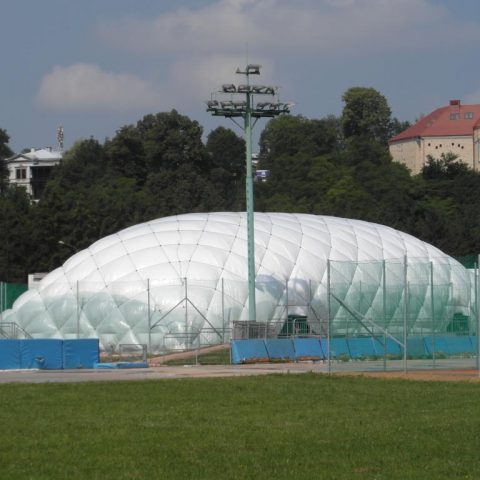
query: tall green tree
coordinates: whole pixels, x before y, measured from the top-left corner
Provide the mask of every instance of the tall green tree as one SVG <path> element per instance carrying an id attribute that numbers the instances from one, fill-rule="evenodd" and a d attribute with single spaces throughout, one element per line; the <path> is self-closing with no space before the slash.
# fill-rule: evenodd
<path id="1" fill-rule="evenodd" d="M 1 233 L 0 250 L 0 281 L 19 283 L 25 283 L 27 279 L 27 274 L 30 270 L 31 260 L 31 253 L 35 250 L 36 246 L 32 240 L 31 233 L 31 213 L 32 205 L 28 196 L 24 188 L 9 188 L 0 198 L 0 229 Z"/>
<path id="2" fill-rule="evenodd" d="M 282 115 L 268 122 L 260 137 L 260 157 L 262 164 L 265 168 L 269 168 L 275 161 L 275 159 L 281 156 L 292 156 L 298 153 L 303 153 L 314 156 L 330 152 L 336 148 L 341 140 L 339 125 L 336 117 L 329 117 L 322 119 L 315 119 L 311 120 L 301 116 Z"/>
<path id="3" fill-rule="evenodd" d="M 373 88 L 361 87 L 352 87 L 343 94 L 342 99 L 345 104 L 342 113 L 342 124 L 345 138 L 364 136 L 375 140 L 384 145 L 386 145 L 391 133 L 391 111 L 388 105 L 386 98 Z"/>
<path id="4" fill-rule="evenodd" d="M 143 140 L 138 128 L 131 125 L 125 126 L 118 130 L 114 138 L 105 142 L 105 153 L 107 158 L 108 172 L 109 176 L 135 178 L 141 185 L 145 182 L 147 175 L 147 169 L 145 149 Z"/>
<path id="5" fill-rule="evenodd" d="M 202 141 L 202 134 L 203 130 L 199 123 L 179 114 L 175 109 L 170 112 L 164 112 L 153 115 L 147 115 L 137 123 L 136 128 L 142 140 L 145 154 L 146 165 L 149 172 L 157 171 L 163 168 L 174 169 L 184 164 L 190 164 L 192 168 L 196 168 L 200 170 L 207 170 L 209 166 Z"/>
<path id="6" fill-rule="evenodd" d="M 245 174 L 246 167 L 245 162 L 245 140 L 236 135 L 232 130 L 222 127 L 218 127 L 210 132 L 207 138 L 206 146 L 206 150 L 211 168 L 209 174 L 210 179 L 215 189 L 219 195 L 219 203 L 218 208 L 222 210 L 242 210 L 245 208 L 243 200 L 244 196 Z"/>
<path id="7" fill-rule="evenodd" d="M 14 154 L 10 148 L 9 148 L 8 144 L 10 137 L 4 129 L 0 129 L 0 193 L 3 193 L 6 189 L 8 181 L 8 169 L 6 164 L 5 159 L 9 157 Z"/>

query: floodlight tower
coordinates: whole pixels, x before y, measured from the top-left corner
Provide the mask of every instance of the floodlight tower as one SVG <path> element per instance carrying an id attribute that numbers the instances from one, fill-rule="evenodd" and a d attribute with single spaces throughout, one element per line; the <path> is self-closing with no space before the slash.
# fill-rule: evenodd
<path id="1" fill-rule="evenodd" d="M 260 65 L 254 64 L 247 64 L 243 71 L 237 68 L 236 73 L 246 76 L 246 84 L 241 84 L 237 86 L 233 84 L 224 84 L 221 91 L 213 94 L 207 104 L 207 110 L 214 116 L 222 116 L 230 119 L 244 131 L 246 147 L 246 200 L 247 222 L 248 254 L 248 282 L 249 304 L 249 321 L 256 321 L 255 276 L 254 233 L 254 211 L 252 157 L 252 130 L 259 118 L 272 118 L 284 113 L 289 113 L 292 104 L 278 102 L 278 87 L 261 85 L 250 85 L 250 75 L 260 75 Z M 269 95 L 273 97 L 277 96 L 276 102 L 255 102 L 255 95 Z M 243 126 L 237 122 L 236 118 L 243 118 Z M 217 94 L 223 98 L 217 100 Z M 240 97 L 245 99 L 236 100 Z"/>

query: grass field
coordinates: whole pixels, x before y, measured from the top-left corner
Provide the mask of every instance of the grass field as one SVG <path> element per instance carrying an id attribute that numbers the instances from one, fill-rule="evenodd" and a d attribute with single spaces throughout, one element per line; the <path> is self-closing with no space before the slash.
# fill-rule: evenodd
<path id="1" fill-rule="evenodd" d="M 333 377 L 311 374 L 291 375 L 234 378 L 33 385 L 5 384 L 0 387 L 0 432 L 0 479 L 326 479 L 477 479 L 480 471 L 480 384 L 424 382 L 353 377 Z"/>

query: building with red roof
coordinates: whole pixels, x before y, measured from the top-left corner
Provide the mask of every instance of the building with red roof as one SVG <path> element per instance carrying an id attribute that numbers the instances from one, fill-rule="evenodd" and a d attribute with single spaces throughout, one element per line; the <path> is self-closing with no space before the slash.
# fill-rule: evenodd
<path id="1" fill-rule="evenodd" d="M 451 100 L 448 106 L 440 107 L 422 118 L 415 124 L 389 140 L 389 147 L 393 160 L 405 164 L 413 174 L 418 174 L 426 162 L 429 155 L 438 159 L 442 153 L 452 153 L 457 155 L 458 159 L 465 163 L 475 170 L 479 169 L 480 159 L 480 104 L 468 105 L 462 105 L 460 100 Z"/>

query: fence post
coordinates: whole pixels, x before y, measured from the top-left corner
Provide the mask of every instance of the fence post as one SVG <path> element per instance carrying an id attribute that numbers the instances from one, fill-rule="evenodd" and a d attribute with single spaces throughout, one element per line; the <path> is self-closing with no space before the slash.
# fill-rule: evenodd
<path id="1" fill-rule="evenodd" d="M 185 297 L 185 338 L 186 348 L 188 349 L 190 346 L 188 328 L 188 292 L 187 277 L 184 277 Z"/>
<path id="2" fill-rule="evenodd" d="M 288 287 L 289 281 L 287 277 L 285 284 L 285 307 L 286 317 L 287 333 L 287 337 L 289 333 L 289 321 L 288 323 L 289 317 L 288 319 L 289 302 Z"/>
<path id="3" fill-rule="evenodd" d="M 81 338 L 80 337 L 80 305 L 79 286 L 79 281 L 78 279 L 76 283 L 76 287 L 77 313 L 77 339 Z"/>
<path id="4" fill-rule="evenodd" d="M 225 313 L 224 294 L 224 278 L 222 278 L 221 287 L 221 291 L 222 299 L 221 303 L 222 307 L 222 343 L 225 344 Z"/>
<path id="5" fill-rule="evenodd" d="M 331 324 L 330 326 L 331 318 L 331 271 L 330 258 L 327 261 L 327 348 L 328 352 L 327 361 L 328 361 L 327 366 L 328 364 L 327 370 L 330 375 L 331 372 L 331 344 L 330 346 L 331 340 Z"/>
<path id="6" fill-rule="evenodd" d="M 386 262 L 383 258 L 382 265 L 382 275 L 383 279 L 382 283 L 383 295 L 383 312 L 384 326 L 383 324 L 384 330 L 384 350 L 383 367 L 386 371 L 387 347 L 387 337 L 386 333 L 387 329 L 387 320 L 386 297 Z"/>
<path id="7" fill-rule="evenodd" d="M 404 307 L 403 330 L 403 341 L 404 345 L 403 354 L 404 373 L 407 373 L 407 338 L 408 316 L 408 259 L 406 254 L 404 257 Z"/>
<path id="8" fill-rule="evenodd" d="M 147 319 L 148 323 L 148 353 L 151 357 L 152 353 L 151 334 L 151 307 L 150 286 L 150 280 L 148 277 L 147 282 L 147 305 L 148 315 Z"/>
<path id="9" fill-rule="evenodd" d="M 479 377 L 480 375 L 480 313 L 479 309 L 480 305 L 480 301 L 479 288 L 480 288 L 479 281 L 480 280 L 479 276 L 480 272 L 479 273 L 480 263 L 480 256 L 479 254 L 477 260 L 476 277 L 475 275 L 476 281 L 475 289 L 476 305 L 477 328 L 476 337 L 477 343 L 476 347 L 477 351 L 477 366 Z"/>
<path id="10" fill-rule="evenodd" d="M 436 324 L 435 319 L 434 296 L 434 270 L 433 263 L 431 260 L 430 265 L 430 276 L 431 298 L 431 304 L 432 326 L 432 350 L 433 348 L 432 354 L 433 368 L 436 369 Z"/>

